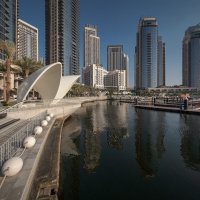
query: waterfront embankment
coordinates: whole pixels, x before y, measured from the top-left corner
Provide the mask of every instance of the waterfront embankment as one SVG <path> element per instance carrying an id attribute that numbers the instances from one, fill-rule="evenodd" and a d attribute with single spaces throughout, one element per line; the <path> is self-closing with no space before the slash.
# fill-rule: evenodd
<path id="1" fill-rule="evenodd" d="M 8 115 L 22 117 L 26 118 L 37 114 L 45 110 L 49 113 L 53 113 L 54 117 L 48 125 L 44 130 L 42 134 L 36 137 L 37 141 L 35 145 L 32 149 L 27 149 L 22 156 L 23 162 L 23 167 L 21 171 L 16 175 L 12 177 L 7 177 L 4 182 L 0 192 L 0 199 L 10 200 L 11 199 L 20 200 L 35 199 L 35 197 L 38 199 L 45 197 L 45 199 L 57 199 L 57 192 L 59 176 L 59 163 L 60 161 L 59 154 L 61 131 L 62 124 L 64 120 L 78 109 L 83 103 L 93 101 L 102 100 L 106 100 L 106 97 L 83 97 L 81 98 L 73 98 L 69 99 L 67 105 L 49 107 L 25 109 L 9 112 Z M 20 149 L 15 156 L 19 156 L 22 150 L 24 149 Z M 2 181 L 3 177 L 0 177 L 0 182 Z"/>
<path id="2" fill-rule="evenodd" d="M 189 114 L 196 115 L 200 115 L 200 110 L 190 109 L 186 109 L 186 110 L 178 108 L 172 107 L 162 106 L 146 105 L 135 105 L 134 104 L 135 108 L 142 109 L 155 110 L 157 111 L 172 112 L 183 114 Z"/>

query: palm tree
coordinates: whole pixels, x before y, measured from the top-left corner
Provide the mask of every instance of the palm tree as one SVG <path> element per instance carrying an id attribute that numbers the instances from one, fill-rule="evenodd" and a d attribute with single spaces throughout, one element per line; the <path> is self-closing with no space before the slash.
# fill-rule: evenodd
<path id="1" fill-rule="evenodd" d="M 15 61 L 15 64 L 21 67 L 22 71 L 21 73 L 23 78 L 27 78 L 29 75 L 30 74 L 37 70 L 38 69 L 42 66 L 44 65 L 39 61 L 35 61 L 31 58 L 29 58 L 25 56 L 20 59 Z M 34 98 L 35 94 L 34 89 L 32 89 L 32 98 Z"/>
<path id="2" fill-rule="evenodd" d="M 6 70 L 4 65 L 1 61 L 0 66 L 0 71 L 3 75 L 3 98 L 6 99 L 6 79 L 5 81 L 6 77 Z"/>
<path id="3" fill-rule="evenodd" d="M 21 67 L 22 71 L 22 76 L 25 78 L 27 78 L 29 74 L 35 71 L 43 65 L 40 61 L 35 61 L 31 58 L 26 57 L 22 57 L 22 58 L 16 61 L 15 60 L 15 64 L 16 64 Z"/>
<path id="4" fill-rule="evenodd" d="M 11 66 L 16 50 L 15 44 L 12 42 L 7 40 L 3 41 L 5 40 L 0 40 L 0 51 L 2 51 L 5 56 L 6 59 L 5 60 L 4 66 L 6 71 L 6 99 L 5 97 L 6 103 L 9 103 L 10 98 L 11 76 Z"/>

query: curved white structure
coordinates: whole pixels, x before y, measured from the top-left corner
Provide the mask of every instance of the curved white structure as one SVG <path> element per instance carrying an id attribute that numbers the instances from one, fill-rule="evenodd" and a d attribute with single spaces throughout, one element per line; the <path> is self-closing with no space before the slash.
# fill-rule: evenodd
<path id="1" fill-rule="evenodd" d="M 17 101 L 21 102 L 25 100 L 29 92 L 33 89 L 39 93 L 43 99 L 53 100 L 52 103 L 56 103 L 61 99 L 63 98 L 80 76 L 78 75 L 66 76 L 62 76 L 62 64 L 59 62 L 52 64 L 41 68 L 33 73 L 26 79 L 24 81 L 20 86 L 18 90 Z"/>

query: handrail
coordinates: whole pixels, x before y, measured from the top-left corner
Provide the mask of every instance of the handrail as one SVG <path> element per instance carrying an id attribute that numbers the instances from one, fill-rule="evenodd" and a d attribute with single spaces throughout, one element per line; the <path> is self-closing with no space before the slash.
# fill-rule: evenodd
<path id="1" fill-rule="evenodd" d="M 56 99 L 50 99 L 32 100 L 26 100 L 22 102 L 20 102 L 0 112 L 1 115 L 1 113 L 5 113 L 14 112 L 19 110 L 21 111 L 29 109 L 30 110 L 42 108 L 46 108 L 57 107 L 63 106 L 76 103 L 79 102 L 81 102 L 81 98 L 83 97 L 71 97 L 73 98 Z M 70 100 L 74 100 L 75 99 L 78 101 L 76 102 Z"/>
<path id="2" fill-rule="evenodd" d="M 22 145 L 24 138 L 32 134 L 35 127 L 35 126 L 40 125 L 42 119 L 44 119 L 47 114 L 47 111 L 45 111 L 31 118 L 27 119 L 24 123 L 23 127 L 22 127 L 17 131 L 11 135 L 6 138 L 2 138 L 2 142 L 0 145 L 0 168 L 4 161 L 10 158 L 16 153 L 18 148 L 22 147 Z M 11 134 L 11 129 L 10 132 Z"/>
<path id="3" fill-rule="evenodd" d="M 0 114 L 5 113 L 7 113 L 8 110 L 13 108 L 23 103 L 24 102 L 20 102 L 18 103 L 13 105 L 5 109 L 0 111 Z"/>
<path id="4" fill-rule="evenodd" d="M 0 111 L 0 114 L 5 113 L 7 113 L 13 110 L 18 109 L 22 110 L 25 109 L 23 108 L 28 109 L 22 106 L 25 105 L 28 103 L 37 103 L 34 105 L 38 105 L 36 104 L 40 105 L 36 107 L 43 107 L 45 104 L 45 106 L 49 105 L 54 101 L 60 101 L 63 99 L 47 99 L 43 100 L 43 99 L 41 100 L 25 100 L 16 104 L 5 109 Z M 34 108 L 32 107 L 28 108 L 30 109 Z"/>

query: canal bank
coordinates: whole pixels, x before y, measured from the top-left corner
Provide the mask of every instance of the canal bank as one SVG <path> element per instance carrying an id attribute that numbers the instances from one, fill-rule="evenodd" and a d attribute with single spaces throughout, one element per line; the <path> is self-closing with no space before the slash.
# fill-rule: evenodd
<path id="1" fill-rule="evenodd" d="M 32 200 L 45 198 L 48 199 L 57 199 L 57 193 L 59 185 L 59 171 L 60 165 L 59 160 L 60 150 L 61 134 L 62 128 L 64 121 L 69 117 L 64 118 L 56 119 L 51 129 L 49 136 L 47 140 L 37 168 L 30 192 L 28 199 Z"/>
<path id="2" fill-rule="evenodd" d="M 34 191 L 39 190 L 35 192 L 36 198 L 40 199 L 47 194 L 45 198 L 48 199 L 56 199 L 57 193 L 58 184 L 59 176 L 59 152 L 61 136 L 60 131 L 64 120 L 77 110 L 83 103 L 91 101 L 106 100 L 106 97 L 98 98 L 100 97 L 89 97 L 85 98 L 77 98 L 69 99 L 69 104 L 61 107 L 62 108 L 56 107 L 47 109 L 48 113 L 57 113 L 53 115 L 55 116 L 50 122 L 47 127 L 45 127 L 42 134 L 36 137 L 37 142 L 35 146 L 31 149 L 27 149 L 21 157 L 24 164 L 22 170 L 16 175 L 12 177 L 7 177 L 4 182 L 0 192 L 0 199 L 9 199 L 22 200 L 31 199 L 32 192 L 31 194 L 32 186 Z M 32 116 L 34 112 L 36 114 L 42 110 L 37 111 L 37 109 L 31 109 L 30 111 L 28 110 L 19 111 L 15 114 L 15 112 L 11 112 L 8 114 L 14 115 L 18 115 L 22 116 L 29 112 Z M 24 151 L 21 148 L 15 156 L 20 155 L 20 151 Z M 3 179 L 3 176 L 0 177 L 0 183 Z M 39 184 L 34 184 L 37 182 Z"/>
<path id="3" fill-rule="evenodd" d="M 186 110 L 178 108 L 172 107 L 159 106 L 149 105 L 134 105 L 135 108 L 140 109 L 154 110 L 158 111 L 171 112 L 183 114 L 199 115 L 200 115 L 200 110 L 188 109 Z"/>
<path id="4" fill-rule="evenodd" d="M 190 106 L 190 107 L 186 109 L 185 110 L 183 105 L 175 104 L 163 104 L 157 103 L 153 104 L 152 101 L 147 101 L 144 103 L 138 103 L 133 99 L 123 99 L 119 98 L 121 99 L 112 99 L 113 101 L 117 101 L 121 103 L 126 103 L 130 104 L 136 108 L 141 109 L 154 110 L 158 111 L 171 112 L 185 114 L 200 115 L 200 108 L 196 108 L 192 106 Z"/>

